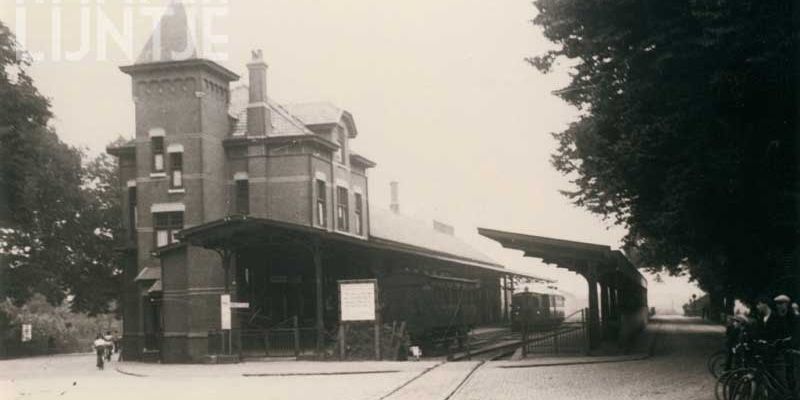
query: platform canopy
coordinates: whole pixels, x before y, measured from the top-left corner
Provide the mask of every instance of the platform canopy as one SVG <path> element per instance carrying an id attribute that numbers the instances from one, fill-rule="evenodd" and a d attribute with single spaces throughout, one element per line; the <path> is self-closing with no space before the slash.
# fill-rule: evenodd
<path id="1" fill-rule="evenodd" d="M 482 228 L 478 228 L 479 234 L 496 241 L 506 248 L 524 251 L 524 256 L 538 258 L 546 263 L 578 273 L 586 279 L 588 287 L 589 348 L 596 348 L 602 340 L 613 338 L 627 340 L 633 332 L 638 332 L 646 324 L 647 294 L 647 281 L 620 250 L 612 250 L 609 246 Z"/>
<path id="2" fill-rule="evenodd" d="M 182 230 L 177 235 L 181 242 L 177 247 L 187 244 L 212 249 L 228 249 L 232 250 L 249 246 L 259 246 L 270 241 L 277 235 L 303 244 L 314 243 L 332 245 L 343 245 L 358 248 L 409 254 L 428 258 L 507 276 L 515 276 L 543 283 L 553 283 L 556 281 L 529 273 L 524 273 L 506 269 L 501 265 L 473 250 L 452 236 L 435 233 L 424 234 L 423 230 L 412 231 L 415 235 L 401 234 L 402 230 L 384 228 L 376 229 L 380 219 L 373 220 L 371 228 L 377 232 L 366 239 L 302 225 L 262 218 L 239 215 L 233 215 L 222 219 Z M 158 253 L 171 251 L 174 245 L 161 248 Z M 397 221 L 393 219 L 389 221 L 396 225 Z"/>
<path id="3" fill-rule="evenodd" d="M 647 281 L 639 271 L 635 268 L 620 250 L 611 250 L 611 246 L 516 233 L 502 231 L 484 228 L 477 229 L 481 235 L 496 241 L 506 248 L 523 251 L 525 257 L 540 258 L 545 264 L 553 264 L 584 276 L 588 274 L 590 268 L 595 268 L 593 272 L 600 276 L 609 273 L 619 273 L 643 288 L 647 288 Z"/>

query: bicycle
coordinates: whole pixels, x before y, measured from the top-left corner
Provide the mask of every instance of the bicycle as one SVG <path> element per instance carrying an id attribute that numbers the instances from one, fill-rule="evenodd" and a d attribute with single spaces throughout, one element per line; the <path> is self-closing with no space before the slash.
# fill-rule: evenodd
<path id="1" fill-rule="evenodd" d="M 774 372 L 786 364 L 773 362 L 779 354 L 784 358 L 797 356 L 797 350 L 780 348 L 791 339 L 783 339 L 772 342 L 757 341 L 752 344 L 745 342 L 736 346 L 735 350 L 738 355 L 739 367 L 723 373 L 718 380 L 715 389 L 715 395 L 718 400 L 775 400 L 794 399 L 795 395 L 788 387 Z"/>

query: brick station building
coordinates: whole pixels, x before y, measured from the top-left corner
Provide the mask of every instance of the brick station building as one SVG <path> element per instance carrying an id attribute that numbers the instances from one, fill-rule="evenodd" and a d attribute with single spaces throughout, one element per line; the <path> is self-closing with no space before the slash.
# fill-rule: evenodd
<path id="1" fill-rule="evenodd" d="M 329 103 L 282 105 L 273 101 L 267 93 L 267 66 L 258 50 L 247 65 L 249 85 L 237 85 L 238 75 L 218 63 L 200 57 L 192 50 L 185 9 L 176 1 L 160 23 L 160 40 L 150 39 L 135 64 L 119 68 L 131 78 L 135 112 L 135 140 L 113 143 L 107 151 L 118 158 L 124 190 L 124 218 L 128 232 L 125 244 L 123 311 L 124 319 L 124 358 L 131 360 L 152 358 L 167 362 L 198 362 L 219 351 L 220 295 L 230 293 L 234 301 L 248 302 L 248 308 L 233 310 L 234 352 L 247 352 L 247 334 L 294 321 L 309 335 L 303 339 L 319 351 L 329 345 L 338 320 L 337 279 L 376 278 L 380 289 L 380 308 L 383 321 L 408 321 L 410 330 L 432 322 L 419 318 L 425 307 L 413 302 L 416 297 L 431 300 L 430 308 L 458 300 L 461 319 L 471 325 L 496 322 L 508 316 L 508 271 L 456 238 L 449 226 L 418 224 L 394 210 L 381 210 L 370 206 L 368 171 L 375 163 L 353 151 L 350 144 L 360 135 L 352 114 Z"/>

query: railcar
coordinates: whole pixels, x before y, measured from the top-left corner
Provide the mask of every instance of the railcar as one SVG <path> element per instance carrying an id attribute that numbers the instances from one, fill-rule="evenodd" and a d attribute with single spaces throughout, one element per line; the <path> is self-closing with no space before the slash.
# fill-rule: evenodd
<path id="1" fill-rule="evenodd" d="M 512 296 L 511 314 L 512 330 L 517 331 L 522 329 L 523 324 L 527 324 L 529 330 L 548 329 L 560 324 L 564 321 L 564 296 L 553 290 L 528 291 L 517 293 Z"/>
<path id="2" fill-rule="evenodd" d="M 468 332 L 481 321 L 480 290 L 481 280 L 455 277 L 446 277 L 415 273 L 396 274 L 382 281 L 383 321 L 404 321 L 412 344 L 423 348 L 429 354 L 457 342 L 460 347 L 463 343 Z"/>

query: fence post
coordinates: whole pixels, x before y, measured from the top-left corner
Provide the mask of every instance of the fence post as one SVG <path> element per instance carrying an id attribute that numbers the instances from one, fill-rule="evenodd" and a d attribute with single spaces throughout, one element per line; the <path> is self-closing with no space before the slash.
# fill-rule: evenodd
<path id="1" fill-rule="evenodd" d="M 299 357 L 300 353 L 300 340 L 299 325 L 298 316 L 295 315 L 293 318 L 293 322 L 294 344 L 294 349 L 295 357 Z"/>
<path id="2" fill-rule="evenodd" d="M 553 337 L 553 341 L 554 351 L 556 355 L 560 354 L 559 344 L 559 340 L 560 332 L 556 331 Z"/>
<path id="3" fill-rule="evenodd" d="M 582 345 L 584 354 L 589 355 L 589 350 L 590 348 L 589 343 L 591 339 L 591 335 L 590 331 L 591 327 L 587 320 L 587 309 L 585 308 L 581 310 L 581 321 L 583 333 L 583 338 Z"/>
<path id="4" fill-rule="evenodd" d="M 270 330 L 268 329 L 266 330 L 265 331 L 265 351 L 267 356 L 269 356 L 270 352 L 270 346 L 271 348 L 270 339 Z"/>
<path id="5" fill-rule="evenodd" d="M 453 350 L 454 344 L 452 339 L 448 336 L 450 332 L 449 333 L 449 328 L 444 334 L 444 338 L 442 342 L 446 346 L 447 354 L 447 360 L 449 361 L 453 360 L 454 351 Z"/>
<path id="6" fill-rule="evenodd" d="M 528 323 L 526 318 L 522 323 L 522 354 L 523 358 L 527 358 L 528 348 Z"/>
<path id="7" fill-rule="evenodd" d="M 344 360 L 346 356 L 346 335 L 344 322 L 340 322 L 339 327 L 339 357 L 340 361 Z"/>
<path id="8" fill-rule="evenodd" d="M 471 336 L 470 332 L 467 332 L 466 343 L 466 350 L 467 360 L 471 360 Z"/>

